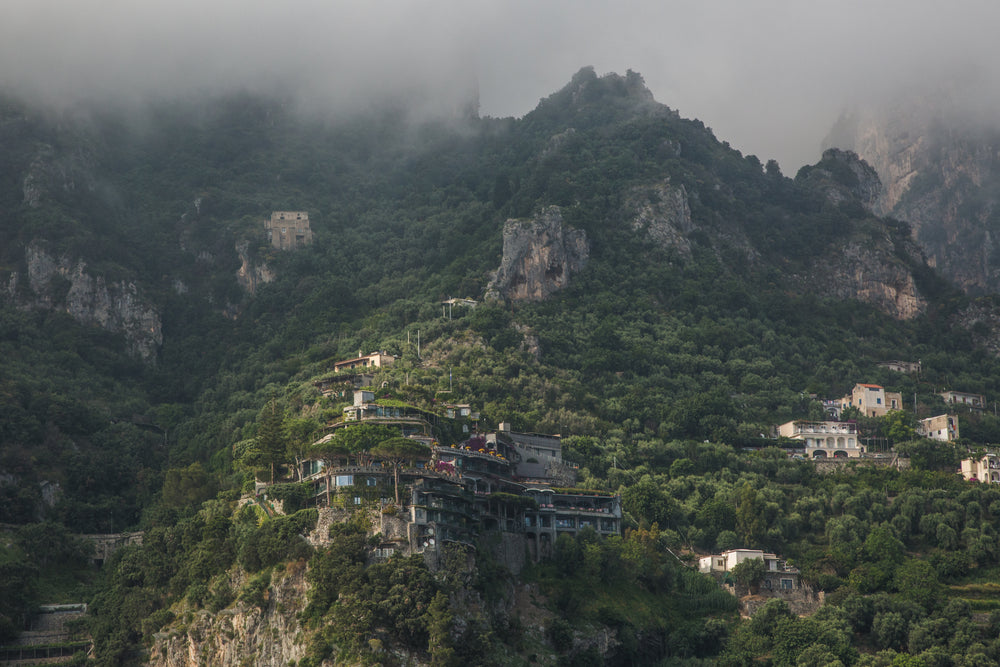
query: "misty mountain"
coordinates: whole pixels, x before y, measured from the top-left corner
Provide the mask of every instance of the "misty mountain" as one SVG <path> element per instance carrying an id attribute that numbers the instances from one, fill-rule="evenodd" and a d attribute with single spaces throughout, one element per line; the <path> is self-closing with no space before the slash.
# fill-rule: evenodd
<path id="1" fill-rule="evenodd" d="M 521 120 L 457 116 L 418 124 L 398 105 L 331 123 L 300 115 L 277 100 L 247 94 L 155 105 L 141 110 L 88 109 L 60 115 L 7 99 L 0 124 L 7 149 L 0 156 L 0 231 L 10 356 L 27 362 L 10 380 L 8 432 L 23 453 L 45 440 L 57 451 L 75 440 L 43 436 L 51 419 L 42 406 L 64 401 L 67 418 L 55 421 L 55 432 L 94 439 L 111 423 L 132 422 L 174 441 L 180 461 L 206 460 L 222 453 L 255 422 L 254 402 L 292 379 L 321 373 L 324 364 L 363 349 L 403 349 L 408 330 L 434 316 L 438 302 L 453 296 L 497 299 L 473 328 L 499 355 L 526 349 L 530 373 L 576 388 L 556 402 L 541 406 L 530 392 L 506 397 L 499 378 L 483 390 L 490 420 L 513 419 L 518 428 L 559 430 L 571 423 L 594 433 L 625 419 L 662 433 L 719 438 L 766 431 L 769 419 L 795 415 L 802 387 L 834 394 L 857 380 L 830 367 L 860 322 L 910 320 L 914 327 L 892 339 L 868 338 L 858 368 L 928 339 L 924 323 L 954 309 L 951 289 L 927 265 L 904 225 L 869 212 L 879 178 L 853 154 L 833 151 L 792 179 L 717 140 L 709 129 L 654 100 L 638 74 L 598 76 L 586 67 Z M 306 210 L 315 236 L 311 246 L 287 253 L 268 245 L 263 224 L 273 210 Z M 575 238 L 569 260 L 557 259 L 544 239 Z M 774 332 L 766 350 L 746 338 L 754 330 Z M 934 334 L 960 344 L 969 334 L 937 327 Z M 697 321 L 714 319 L 718 334 L 702 338 Z M 747 376 L 733 355 L 768 369 Z M 774 393 L 735 399 L 764 381 Z M 619 394 L 636 395 L 626 413 L 610 398 Z M 83 397 L 59 389 L 74 384 L 96 387 Z M 717 397 L 697 408 L 684 402 L 708 394 Z M 40 382 L 29 369 L 51 368 Z M 528 294 L 548 296 L 540 302 L 518 300 Z M 133 506 L 118 524 L 136 520 Z"/>
<path id="2" fill-rule="evenodd" d="M 627 509 L 661 574 L 638 587 L 658 600 L 642 620 L 610 606 L 592 612 L 596 622 L 643 638 L 621 647 L 622 656 L 715 655 L 728 627 L 704 616 L 728 607 L 666 557 L 661 545 L 708 551 L 742 536 L 799 558 L 829 591 L 848 584 L 855 556 L 832 556 L 824 512 L 805 496 L 826 483 L 813 470 L 777 451 L 746 457 L 739 450 L 775 444 L 767 435 L 777 423 L 824 416 L 821 397 L 840 397 L 858 382 L 881 382 L 913 399 L 913 419 L 943 411 L 942 385 L 993 396 L 1000 392 L 1000 360 L 973 342 L 992 330 L 985 318 L 968 332 L 956 317 L 970 300 L 928 265 L 906 222 L 877 214 L 884 181 L 854 152 L 830 149 L 792 178 L 717 139 L 709 128 L 654 100 L 638 73 L 600 75 L 586 67 L 521 119 L 478 117 L 466 108 L 430 121 L 397 104 L 333 120 L 305 114 L 278 98 L 246 93 L 164 102 L 129 109 L 92 107 L 54 113 L 8 97 L 0 109 L 0 326 L 0 485 L 0 523 L 97 533 L 141 526 L 153 532 L 150 550 L 128 552 L 107 582 L 95 582 L 80 568 L 64 590 L 97 595 L 94 629 L 103 663 L 113 663 L 173 619 L 173 603 L 222 609 L 235 600 L 226 574 L 240 550 L 270 547 L 275 565 L 299 520 L 234 519 L 233 506 L 258 472 L 237 450 L 286 417 L 304 447 L 342 415 L 349 393 L 324 395 L 335 362 L 380 349 L 400 360 L 375 383 L 382 398 L 433 412 L 445 401 L 473 405 L 485 426 L 504 421 L 519 431 L 567 435 L 566 458 L 580 467 L 581 484 L 628 496 Z M 269 243 L 264 225 L 274 211 L 305 212 L 311 224 L 311 244 L 285 251 Z M 49 581 L 16 546 L 18 611 L 38 597 L 33 581 Z M 979 445 L 1000 440 L 1000 419 L 978 413 L 962 423 L 962 435 Z M 901 375 L 878 365 L 890 359 L 920 359 L 920 376 Z M 955 450 L 918 451 L 931 468 L 951 465 Z M 268 582 L 256 577 L 245 598 L 263 606 Z M 484 634 L 468 644 L 482 657 L 500 639 Z M 931 483 L 917 473 L 893 478 L 899 489 Z M 476 300 L 475 309 L 442 309 L 450 297 Z M 568 591 L 560 614 L 570 616 L 582 598 Z M 912 529 L 907 548 L 924 548 L 925 531 Z M 782 504 L 799 518 L 777 523 L 778 493 Z M 989 544 L 975 552 L 985 568 L 996 551 Z M 942 549 L 956 550 L 959 538 L 943 530 Z M 984 496 L 976 521 L 996 510 Z M 744 509 L 737 525 L 730 511 L 737 498 Z M 587 545 L 573 543 L 582 570 Z M 913 436 L 908 422 L 892 433 Z M 573 585 L 573 567 L 559 575 Z"/>
<path id="3" fill-rule="evenodd" d="M 823 143 L 855 151 L 878 171 L 884 187 L 876 207 L 877 212 L 911 223 L 915 237 L 933 266 L 971 295 L 996 293 L 1000 287 L 999 241 L 1000 221 L 996 210 L 1000 191 L 1000 173 L 997 168 L 997 152 L 1000 147 L 1000 131 L 988 113 L 978 113 L 965 102 L 976 98 L 977 88 L 954 85 L 932 90 L 920 88 L 883 105 L 863 107 L 843 116 Z"/>
<path id="4" fill-rule="evenodd" d="M 679 247 L 723 258 L 722 271 L 750 278 L 777 269 L 804 294 L 834 275 L 858 274 L 854 285 L 838 285 L 837 295 L 871 300 L 864 269 L 845 271 L 831 244 L 848 238 L 893 252 L 906 241 L 846 199 L 798 185 L 721 143 L 699 121 L 687 121 L 654 100 L 638 75 L 598 77 L 588 68 L 521 120 L 460 117 L 446 121 L 412 124 L 403 108 L 329 124 L 307 119 L 269 99 L 240 94 L 197 104 L 158 105 L 132 116 L 110 111 L 52 117 L 11 102 L 3 109 L 10 150 L 4 154 L 3 259 L 14 299 L 55 304 L 61 295 L 28 266 L 27 256 L 42 253 L 65 279 L 74 269 L 105 282 L 112 295 L 133 290 L 145 313 L 119 315 L 118 333 L 144 328 L 127 324 L 161 314 L 169 331 L 175 302 L 210 304 L 215 311 L 235 318 L 248 303 L 248 285 L 241 286 L 236 275 L 265 264 L 262 221 L 272 210 L 310 210 L 317 241 L 310 260 L 323 258 L 354 295 L 377 283 L 422 274 L 431 266 L 448 266 L 434 293 L 482 294 L 488 271 L 499 264 L 500 231 L 506 218 L 529 216 L 541 206 L 559 205 L 568 221 L 590 235 L 596 257 L 612 257 L 623 243 L 639 245 L 647 257 L 656 244 L 638 234 L 644 209 L 675 197 L 682 210 Z M 876 302 L 885 310 L 898 292 L 918 303 L 925 299 L 909 278 L 901 275 Z M 899 247 L 914 268 L 921 269 L 920 254 Z M 381 262 L 362 266 L 356 258 L 378 252 Z M 379 304 L 405 295 L 382 294 Z"/>

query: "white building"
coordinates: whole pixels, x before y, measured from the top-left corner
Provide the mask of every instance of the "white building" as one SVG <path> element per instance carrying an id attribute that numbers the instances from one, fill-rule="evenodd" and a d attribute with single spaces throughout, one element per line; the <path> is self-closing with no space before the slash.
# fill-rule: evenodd
<path id="1" fill-rule="evenodd" d="M 939 394 L 947 405 L 960 405 L 965 406 L 973 410 L 980 411 L 984 410 L 986 404 L 984 395 L 956 391 L 947 391 Z"/>
<path id="2" fill-rule="evenodd" d="M 807 458 L 818 459 L 831 457 L 838 458 L 856 458 L 861 456 L 863 450 L 859 444 L 856 423 L 852 422 L 795 420 L 778 426 L 779 436 L 804 442 Z"/>
<path id="3" fill-rule="evenodd" d="M 735 549 L 709 556 L 704 556 L 699 559 L 699 571 L 704 573 L 719 572 L 731 572 L 736 565 L 746 560 L 755 559 L 763 559 L 769 571 L 777 571 L 779 561 L 776 555 L 753 549 Z"/>

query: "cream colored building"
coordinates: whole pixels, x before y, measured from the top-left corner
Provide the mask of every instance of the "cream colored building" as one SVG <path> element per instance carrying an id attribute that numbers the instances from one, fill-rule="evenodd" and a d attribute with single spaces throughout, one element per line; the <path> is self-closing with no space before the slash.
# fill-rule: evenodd
<path id="1" fill-rule="evenodd" d="M 960 437 L 958 419 L 955 415 L 944 414 L 920 420 L 917 426 L 917 433 L 922 436 L 928 438 L 941 441 L 949 441 L 956 440 Z"/>
<path id="2" fill-rule="evenodd" d="M 312 234 L 307 211 L 276 211 L 271 214 L 271 219 L 265 222 L 265 227 L 268 238 L 273 247 L 283 250 L 291 250 L 308 245 L 312 242 Z"/>
<path id="3" fill-rule="evenodd" d="M 366 355 L 360 355 L 355 358 L 339 361 L 334 364 L 334 371 L 339 372 L 361 368 L 378 368 L 391 365 L 396 359 L 393 355 L 382 352 L 377 352 Z"/>
<path id="4" fill-rule="evenodd" d="M 917 362 L 898 360 L 897 360 L 878 363 L 878 366 L 890 370 L 897 372 L 911 374 L 919 374 L 921 370 L 921 361 L 915 361 Z"/>
<path id="5" fill-rule="evenodd" d="M 947 391 L 940 394 L 940 395 L 947 405 L 961 405 L 969 408 L 973 410 L 982 411 L 985 407 L 985 398 L 983 395 L 957 391 Z"/>
<path id="6" fill-rule="evenodd" d="M 880 385 L 860 383 L 855 385 L 850 395 L 845 396 L 841 401 L 843 407 L 854 406 L 864 415 L 868 417 L 882 417 L 890 411 L 902 409 L 902 395 L 897 392 L 888 392 Z"/>
<path id="7" fill-rule="evenodd" d="M 995 451 L 991 451 L 986 454 L 980 459 L 966 459 L 961 462 L 961 474 L 966 481 L 974 481 L 992 483 L 1000 483 L 1000 455 Z"/>
<path id="8" fill-rule="evenodd" d="M 801 441 L 805 444 L 806 456 L 811 459 L 834 458 L 856 458 L 861 456 L 863 449 L 858 442 L 857 424 L 852 422 L 795 420 L 778 426 L 778 436 Z"/>

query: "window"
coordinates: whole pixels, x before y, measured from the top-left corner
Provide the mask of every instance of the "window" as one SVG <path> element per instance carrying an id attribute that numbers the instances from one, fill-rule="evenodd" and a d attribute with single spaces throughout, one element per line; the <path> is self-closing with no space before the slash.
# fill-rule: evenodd
<path id="1" fill-rule="evenodd" d="M 781 589 L 786 590 L 791 590 L 793 587 L 793 579 L 782 578 L 780 582 L 781 586 Z"/>
<path id="2" fill-rule="evenodd" d="M 349 486 L 353 485 L 353 475 L 338 475 L 335 482 L 336 486 Z"/>
<path id="3" fill-rule="evenodd" d="M 876 403 L 877 405 L 881 405 L 882 403 L 882 399 L 881 397 L 877 397 L 876 399 Z"/>
<path id="4" fill-rule="evenodd" d="M 370 477 L 366 479 L 367 486 L 371 487 L 376 486 L 377 482 L 376 478 Z"/>

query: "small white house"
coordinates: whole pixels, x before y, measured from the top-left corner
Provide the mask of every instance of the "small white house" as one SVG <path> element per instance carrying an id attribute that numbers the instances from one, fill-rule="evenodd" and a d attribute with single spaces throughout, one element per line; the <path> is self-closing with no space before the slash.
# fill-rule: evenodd
<path id="1" fill-rule="evenodd" d="M 755 559 L 763 559 L 768 570 L 777 571 L 779 560 L 775 554 L 766 553 L 761 550 L 749 549 L 732 549 L 716 555 L 700 557 L 699 562 L 699 571 L 704 573 L 719 572 L 729 572 L 738 564 L 746 560 Z"/>
<path id="2" fill-rule="evenodd" d="M 762 589 L 789 592 L 800 588 L 799 575 L 799 570 L 774 554 L 754 549 L 734 549 L 717 554 L 701 557 L 699 561 L 699 571 L 706 574 L 727 573 L 732 571 L 738 564 L 751 559 L 759 559 L 764 561 L 766 571 L 762 585 Z"/>

